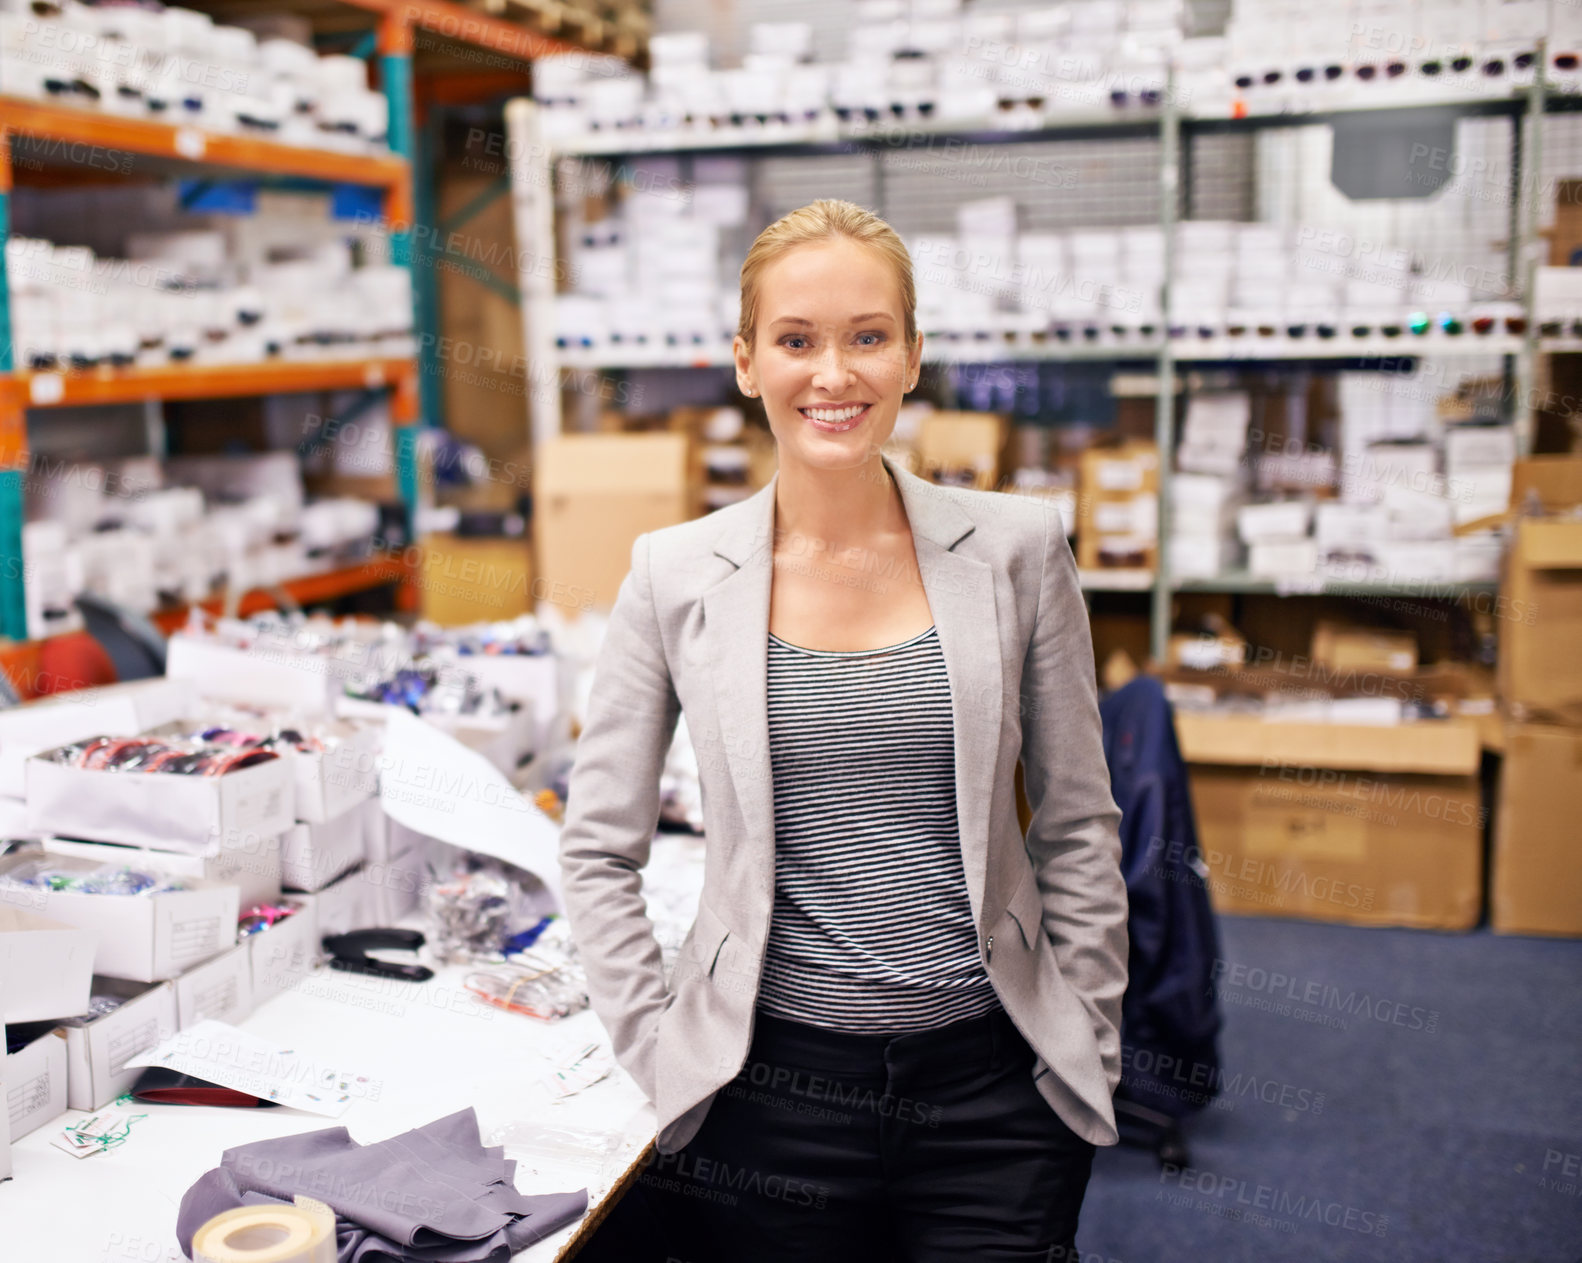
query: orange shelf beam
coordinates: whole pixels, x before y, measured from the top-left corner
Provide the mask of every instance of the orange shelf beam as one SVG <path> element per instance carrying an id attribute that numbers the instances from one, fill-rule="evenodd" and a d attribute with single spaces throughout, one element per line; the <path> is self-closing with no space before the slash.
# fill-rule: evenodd
<path id="1" fill-rule="evenodd" d="M 63 372 L 25 372 L 16 374 L 13 382 L 25 408 L 137 402 L 146 399 L 200 399 L 304 392 L 322 389 L 376 389 L 388 386 L 400 387 L 415 371 L 415 362 L 407 358 L 339 361 L 292 361 L 229 365 L 177 365 L 148 368 L 105 369 Z"/>
<path id="2" fill-rule="evenodd" d="M 108 681 L 114 671 L 87 631 L 66 633 L 43 641 L 28 641 L 0 644 L 0 666 L 23 701 Z M 339 597 L 392 584 L 409 585 L 413 571 L 397 554 L 337 570 L 290 580 L 280 585 L 301 607 L 319 604 Z M 166 636 L 184 624 L 191 606 L 176 605 L 153 612 L 149 620 Z M 262 588 L 245 593 L 238 609 L 243 617 L 276 607 L 277 602 L 271 592 Z M 202 603 L 205 609 L 219 614 L 224 600 L 217 598 Z"/>
<path id="3" fill-rule="evenodd" d="M 552 54 L 587 51 L 584 45 L 542 34 L 518 24 L 445 0 L 345 0 L 351 6 L 388 16 L 398 23 L 521 61 L 529 61 Z"/>
<path id="4" fill-rule="evenodd" d="M 346 595 L 408 581 L 411 569 L 399 554 L 375 559 L 342 569 L 290 579 L 279 585 L 300 607 L 321 604 Z M 238 616 L 245 617 L 277 607 L 277 602 L 270 589 L 256 588 L 244 593 L 238 605 Z M 167 636 L 185 624 L 191 606 L 179 605 L 155 611 L 149 620 Z M 216 597 L 201 603 L 202 608 L 214 615 L 223 611 L 224 597 Z"/>
<path id="5" fill-rule="evenodd" d="M 402 187 L 410 181 L 409 165 L 397 156 L 359 155 L 287 145 L 252 137 L 209 132 L 198 128 L 60 106 L 24 98 L 0 96 L 0 130 L 42 136 L 73 143 L 248 171 L 385 187 Z"/>

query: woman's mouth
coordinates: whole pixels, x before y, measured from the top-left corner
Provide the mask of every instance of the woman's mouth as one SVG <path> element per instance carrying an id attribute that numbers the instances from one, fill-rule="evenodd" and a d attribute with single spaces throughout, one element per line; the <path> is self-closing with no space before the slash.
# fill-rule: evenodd
<path id="1" fill-rule="evenodd" d="M 800 408 L 799 412 L 816 428 L 826 432 L 842 432 L 852 429 L 863 421 L 871 408 L 871 404 L 852 404 L 839 407 L 824 407 Z"/>

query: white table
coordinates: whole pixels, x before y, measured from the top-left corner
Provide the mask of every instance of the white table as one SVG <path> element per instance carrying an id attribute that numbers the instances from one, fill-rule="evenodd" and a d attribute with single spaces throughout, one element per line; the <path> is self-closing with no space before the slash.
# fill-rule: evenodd
<path id="1" fill-rule="evenodd" d="M 602 1028 L 589 1010 L 552 1025 L 469 1002 L 461 983 L 466 967 L 445 968 L 427 984 L 405 983 L 319 968 L 297 988 L 267 1000 L 241 1027 L 261 1037 L 369 1078 L 369 1084 L 338 1120 L 290 1109 L 148 1106 L 122 1147 L 79 1159 L 52 1146 L 49 1138 L 81 1113 L 71 1111 L 13 1144 L 13 1179 L 0 1185 L 0 1234 L 6 1259 L 84 1263 L 173 1263 L 183 1259 L 175 1234 L 177 1208 L 185 1191 L 233 1145 L 344 1124 L 358 1143 L 370 1143 L 473 1106 L 485 1144 L 507 1143 L 512 1125 L 540 1123 L 621 1136 L 616 1152 L 596 1170 L 587 1167 L 535 1172 L 519 1162 L 516 1186 L 529 1194 L 589 1187 L 590 1212 L 638 1159 L 654 1134 L 654 1115 L 635 1083 L 618 1067 L 603 1081 L 557 1103 L 540 1080 L 563 1050 L 605 1040 Z M 573 1223 L 515 1257 L 516 1263 L 542 1263 L 557 1257 L 578 1226 Z"/>
<path id="2" fill-rule="evenodd" d="M 358 1143 L 375 1142 L 473 1106 L 484 1144 L 503 1143 L 512 1158 L 511 1128 L 536 1123 L 618 1137 L 608 1158 L 593 1166 L 533 1171 L 519 1158 L 515 1185 L 527 1194 L 589 1188 L 589 1215 L 597 1214 L 611 1188 L 631 1176 L 655 1133 L 655 1113 L 634 1082 L 619 1067 L 597 1084 L 556 1103 L 541 1080 L 573 1050 L 608 1040 L 591 1010 L 551 1024 L 474 1003 L 462 983 L 471 967 L 455 966 L 420 984 L 349 974 L 320 967 L 297 987 L 267 1000 L 240 1026 L 261 1038 L 372 1081 L 340 1118 L 331 1119 L 291 1109 L 149 1106 L 122 1147 L 80 1159 L 51 1146 L 50 1138 L 82 1113 L 70 1111 L 12 1145 L 13 1179 L 0 1184 L 0 1259 L 44 1263 L 181 1263 L 174 1227 L 181 1196 L 203 1173 L 218 1165 L 224 1149 L 253 1141 L 344 1124 Z M 673 947 L 695 914 L 704 858 L 701 839 L 660 836 L 644 879 L 651 912 Z M 545 1263 L 558 1258 L 585 1218 L 515 1256 L 513 1263 Z"/>

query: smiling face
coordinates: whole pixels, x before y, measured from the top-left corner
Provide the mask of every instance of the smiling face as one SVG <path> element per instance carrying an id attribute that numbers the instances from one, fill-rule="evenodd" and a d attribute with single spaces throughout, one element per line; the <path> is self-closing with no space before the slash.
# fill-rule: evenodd
<path id="1" fill-rule="evenodd" d="M 824 469 L 851 468 L 872 460 L 893 429 L 904 394 L 917 379 L 922 341 L 906 346 L 902 290 L 892 266 L 876 251 L 842 236 L 833 240 L 797 246 L 765 267 L 759 284 L 755 345 L 748 349 L 739 336 L 734 343 L 738 377 L 750 392 L 762 396 L 782 467 L 787 461 Z"/>

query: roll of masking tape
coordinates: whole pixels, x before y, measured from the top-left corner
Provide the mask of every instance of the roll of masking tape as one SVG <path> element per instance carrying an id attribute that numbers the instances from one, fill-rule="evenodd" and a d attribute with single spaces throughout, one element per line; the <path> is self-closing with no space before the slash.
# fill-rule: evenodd
<path id="1" fill-rule="evenodd" d="M 336 1263 L 337 1254 L 334 1213 L 323 1203 L 298 1195 L 294 1205 L 238 1207 L 215 1216 L 203 1224 L 193 1236 L 192 1252 L 195 1263 Z"/>

